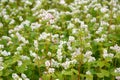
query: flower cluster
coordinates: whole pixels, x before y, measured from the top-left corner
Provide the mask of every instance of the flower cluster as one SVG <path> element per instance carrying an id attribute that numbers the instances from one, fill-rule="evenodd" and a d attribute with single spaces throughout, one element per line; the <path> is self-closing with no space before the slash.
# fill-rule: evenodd
<path id="1" fill-rule="evenodd" d="M 120 0 L 0 0 L 0 80 L 58 80 L 82 80 L 87 79 L 85 80 L 90 80 L 105 79 L 103 80 L 112 79 L 119 79 L 120 67 Z"/>

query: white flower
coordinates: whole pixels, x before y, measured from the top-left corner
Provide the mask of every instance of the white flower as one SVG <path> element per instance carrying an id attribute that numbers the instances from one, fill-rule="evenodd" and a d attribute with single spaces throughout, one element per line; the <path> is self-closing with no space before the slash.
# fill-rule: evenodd
<path id="1" fill-rule="evenodd" d="M 120 76 L 116 76 L 116 79 L 119 80 L 120 80 Z"/>
<path id="2" fill-rule="evenodd" d="M 51 56 L 51 52 L 47 52 L 49 53 L 46 55 Z"/>
<path id="3" fill-rule="evenodd" d="M 22 61 L 18 61 L 18 66 L 21 66 L 22 65 Z"/>
<path id="4" fill-rule="evenodd" d="M 16 80 L 20 77 L 16 74 L 18 73 L 12 73 L 12 78 L 15 80 Z"/>
<path id="5" fill-rule="evenodd" d="M 20 54 L 20 52 L 16 51 L 18 52 L 14 52 L 15 55 Z"/>
<path id="6" fill-rule="evenodd" d="M 64 69 L 68 69 L 70 65 L 70 61 L 67 61 L 61 64 L 64 68 Z"/>
<path id="7" fill-rule="evenodd" d="M 8 56 L 12 54 L 11 53 L 6 51 L 6 50 L 5 50 L 0 53 L 4 56 Z"/>
<path id="8" fill-rule="evenodd" d="M 33 53 L 30 49 L 30 56 L 35 57 L 37 57 L 37 55 L 34 51 Z"/>
<path id="9" fill-rule="evenodd" d="M 16 36 L 14 34 L 10 34 L 10 35 L 12 38 Z"/>
<path id="10" fill-rule="evenodd" d="M 47 19 L 51 20 L 55 18 L 54 17 L 52 14 L 45 11 L 42 12 L 44 13 L 39 15 L 41 16 L 43 20 L 49 20 Z"/>
<path id="11" fill-rule="evenodd" d="M 2 36 L 2 39 L 5 39 L 11 41 L 11 38 L 7 36 Z"/>
<path id="12" fill-rule="evenodd" d="M 105 48 L 103 51 L 103 54 L 107 54 L 107 50 Z"/>
<path id="13" fill-rule="evenodd" d="M 27 44 L 28 42 L 29 44 L 28 39 L 27 41 L 24 37 L 23 38 L 19 32 L 16 32 L 16 36 L 17 36 L 19 41 L 23 41 L 22 42 Z"/>
<path id="14" fill-rule="evenodd" d="M 95 18 L 91 19 L 91 22 L 96 22 L 96 18 L 94 17 Z"/>
<path id="15" fill-rule="evenodd" d="M 74 42 L 75 41 L 75 37 L 71 36 L 69 36 L 69 40 L 70 42 Z"/>
<path id="16" fill-rule="evenodd" d="M 38 46 L 38 41 L 36 40 L 34 40 L 34 46 Z"/>
<path id="17" fill-rule="evenodd" d="M 23 17 L 21 16 L 19 16 L 19 20 L 22 21 L 23 21 Z"/>
<path id="18" fill-rule="evenodd" d="M 21 51 L 22 49 L 22 47 L 20 45 L 18 48 L 17 46 L 17 51 Z"/>
<path id="19" fill-rule="evenodd" d="M 50 33 L 43 32 L 41 35 L 40 33 L 39 40 L 46 39 L 49 35 L 50 37 Z"/>
<path id="20" fill-rule="evenodd" d="M 60 0 L 60 4 L 65 4 L 65 1 L 64 0 Z"/>
<path id="21" fill-rule="evenodd" d="M 110 53 L 109 53 L 108 57 L 113 58 L 114 56 L 114 54 Z"/>
<path id="22" fill-rule="evenodd" d="M 94 41 L 98 42 L 102 42 L 105 41 L 105 38 L 101 38 L 103 37 L 94 39 Z"/>
<path id="23" fill-rule="evenodd" d="M 4 69 L 4 68 L 1 64 L 0 67 L 0 71 Z"/>
<path id="24" fill-rule="evenodd" d="M 16 1 L 14 0 L 8 0 L 13 3 Z"/>
<path id="25" fill-rule="evenodd" d="M 88 62 L 92 62 L 96 60 L 95 57 L 89 57 Z"/>
<path id="26" fill-rule="evenodd" d="M 87 62 L 92 62 L 96 60 L 95 57 L 92 57 L 92 52 L 91 51 L 87 51 L 84 55 L 84 60 L 82 61 L 86 62 L 89 61 Z"/>
<path id="27" fill-rule="evenodd" d="M 13 44 L 13 42 L 12 41 L 8 41 L 7 46 L 10 46 L 8 45 Z"/>
<path id="28" fill-rule="evenodd" d="M 44 49 L 41 49 L 42 54 L 44 51 Z"/>
<path id="29" fill-rule="evenodd" d="M 115 45 L 110 47 L 110 49 L 114 50 L 119 53 L 120 53 L 120 48 L 117 44 Z"/>
<path id="30" fill-rule="evenodd" d="M 51 63 L 52 67 L 59 67 L 59 63 L 53 59 L 52 58 Z"/>
<path id="31" fill-rule="evenodd" d="M 104 27 L 99 27 L 97 31 L 96 30 L 96 34 L 98 34 L 102 32 L 103 28 Z"/>
<path id="32" fill-rule="evenodd" d="M 25 78 L 24 80 L 31 80 L 29 78 Z"/>
<path id="33" fill-rule="evenodd" d="M 16 22 L 14 21 L 16 20 L 12 19 L 9 24 L 14 24 Z"/>
<path id="34" fill-rule="evenodd" d="M 72 50 L 72 47 L 70 46 L 68 46 L 68 50 Z"/>
<path id="35" fill-rule="evenodd" d="M 0 57 L 0 62 L 4 61 L 3 60 L 3 57 Z"/>
<path id="36" fill-rule="evenodd" d="M 4 45 L 0 44 L 0 49 L 3 49 L 4 47 Z"/>
<path id="37" fill-rule="evenodd" d="M 50 26 L 58 30 L 62 28 L 56 25 L 52 25 Z"/>
<path id="38" fill-rule="evenodd" d="M 74 58 L 81 54 L 80 50 L 81 52 L 81 48 L 77 48 L 76 47 L 75 52 L 72 53 L 72 58 Z"/>
<path id="39" fill-rule="evenodd" d="M 75 60 L 74 58 L 73 60 L 69 62 L 72 64 L 76 64 L 77 62 L 76 58 Z"/>
<path id="40" fill-rule="evenodd" d="M 22 78 L 18 78 L 17 80 L 22 80 Z"/>
<path id="41" fill-rule="evenodd" d="M 70 23 L 69 24 L 67 27 L 67 29 L 70 29 L 74 27 L 74 24 Z"/>
<path id="42" fill-rule="evenodd" d="M 59 35 L 57 34 L 55 34 L 51 36 L 52 38 L 52 42 L 57 43 L 58 43 L 58 39 Z"/>
<path id="43" fill-rule="evenodd" d="M 105 6 L 106 7 L 103 7 L 99 10 L 103 13 L 104 13 L 108 11 L 107 7 Z"/>
<path id="44" fill-rule="evenodd" d="M 85 24 L 83 20 L 82 22 L 81 20 L 80 25 L 81 23 L 80 28 L 87 29 L 88 27 L 89 26 Z"/>
<path id="45" fill-rule="evenodd" d="M 49 60 L 48 59 L 45 63 L 46 68 L 47 67 L 51 67 L 49 66 L 51 65 Z"/>
<path id="46" fill-rule="evenodd" d="M 116 68 L 114 71 L 115 73 L 119 73 L 120 75 L 120 68 Z"/>
<path id="47" fill-rule="evenodd" d="M 109 14 L 105 14 L 104 16 L 105 18 L 109 18 L 110 15 Z"/>
<path id="48" fill-rule="evenodd" d="M 28 77 L 23 73 L 22 72 L 21 76 L 24 80 L 25 79 Z"/>
<path id="49" fill-rule="evenodd" d="M 91 16 L 91 14 L 87 14 L 86 17 L 86 18 L 90 18 Z"/>
<path id="50" fill-rule="evenodd" d="M 33 3 L 27 0 L 24 2 L 29 5 L 33 5 L 31 4 Z"/>
<path id="51" fill-rule="evenodd" d="M 113 58 L 114 56 L 114 54 L 110 53 L 109 54 L 105 48 L 103 51 L 103 56 L 104 58 L 108 57 Z"/>
<path id="52" fill-rule="evenodd" d="M 92 54 L 92 52 L 91 51 L 87 51 L 84 56 L 86 57 L 90 57 Z"/>
<path id="53" fill-rule="evenodd" d="M 79 18 L 75 18 L 75 22 L 81 23 L 80 22 Z M 69 14 L 71 14 L 70 11 Z"/>
<path id="54" fill-rule="evenodd" d="M 5 20 L 9 20 L 9 15 L 4 15 Z"/>
<path id="55" fill-rule="evenodd" d="M 1 0 L 1 2 L 7 2 L 7 0 Z"/>
<path id="56" fill-rule="evenodd" d="M 55 69 L 53 68 L 49 68 L 48 71 L 48 73 L 54 73 L 55 71 Z"/>
<path id="57" fill-rule="evenodd" d="M 113 30 L 115 30 L 116 25 L 115 27 L 115 25 L 110 25 L 110 28 Z"/>
<path id="58" fill-rule="evenodd" d="M 4 26 L 3 25 L 0 21 L 0 28 Z"/>
<path id="59" fill-rule="evenodd" d="M 57 52 L 58 55 L 62 55 L 62 53 L 61 49 L 58 49 Z"/>
<path id="60" fill-rule="evenodd" d="M 117 15 L 115 14 L 113 14 L 113 18 L 117 18 Z"/>
<path id="61" fill-rule="evenodd" d="M 31 59 L 27 56 L 21 55 L 21 59 L 24 60 L 28 60 Z"/>
<path id="62" fill-rule="evenodd" d="M 24 25 L 29 26 L 30 25 L 30 21 L 26 20 L 23 22 Z"/>
<path id="63" fill-rule="evenodd" d="M 57 48 L 61 48 L 59 49 L 63 48 L 63 44 L 61 44 L 57 46 L 59 47 Z"/>
<path id="64" fill-rule="evenodd" d="M 103 57 L 105 58 L 108 57 L 108 53 L 103 53 Z"/>
<path id="65" fill-rule="evenodd" d="M 54 21 L 56 20 L 52 19 L 49 21 L 51 25 L 52 24 L 56 22 Z"/>
<path id="66" fill-rule="evenodd" d="M 101 26 L 109 26 L 109 23 L 105 21 L 100 21 Z"/>
<path id="67" fill-rule="evenodd" d="M 37 29 L 42 25 L 37 23 L 39 22 L 34 22 L 36 23 L 32 23 L 30 27 L 31 27 L 32 30 Z"/>
<path id="68" fill-rule="evenodd" d="M 89 71 L 86 72 L 87 75 L 91 75 L 91 72 Z"/>
<path id="69" fill-rule="evenodd" d="M 60 62 L 61 61 L 63 56 L 62 57 L 62 53 L 61 49 L 58 49 L 57 52 L 57 58 Z"/>
<path id="70" fill-rule="evenodd" d="M 100 8 L 97 7 L 95 7 L 94 10 L 96 11 Z"/>
<path id="71" fill-rule="evenodd" d="M 77 33 L 77 29 L 73 28 L 72 30 L 72 34 L 73 34 Z"/>
<path id="72" fill-rule="evenodd" d="M 42 78 L 39 78 L 39 80 L 42 80 Z"/>
<path id="73" fill-rule="evenodd" d="M 63 56 L 61 55 L 57 55 L 57 58 L 60 62 L 62 60 Z"/>
<path id="74" fill-rule="evenodd" d="M 34 41 L 35 50 L 38 50 L 38 42 L 39 41 L 35 40 Z"/>

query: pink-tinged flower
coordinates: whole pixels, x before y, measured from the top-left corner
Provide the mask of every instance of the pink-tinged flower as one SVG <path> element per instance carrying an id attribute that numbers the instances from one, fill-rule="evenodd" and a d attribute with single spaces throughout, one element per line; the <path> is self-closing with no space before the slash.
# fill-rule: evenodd
<path id="1" fill-rule="evenodd" d="M 116 79 L 119 80 L 120 80 L 120 76 L 116 76 Z"/>
<path id="2" fill-rule="evenodd" d="M 39 80 L 42 80 L 42 78 L 39 78 Z"/>
<path id="3" fill-rule="evenodd" d="M 50 66 L 50 61 L 47 60 L 45 63 L 45 66 L 48 67 Z"/>

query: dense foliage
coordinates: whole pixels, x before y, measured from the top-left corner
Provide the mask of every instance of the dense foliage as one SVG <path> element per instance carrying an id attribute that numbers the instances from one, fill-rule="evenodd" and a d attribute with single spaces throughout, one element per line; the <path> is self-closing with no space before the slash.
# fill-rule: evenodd
<path id="1" fill-rule="evenodd" d="M 116 80 L 114 79 L 120 80 L 120 0 L 0 0 L 0 80 Z"/>

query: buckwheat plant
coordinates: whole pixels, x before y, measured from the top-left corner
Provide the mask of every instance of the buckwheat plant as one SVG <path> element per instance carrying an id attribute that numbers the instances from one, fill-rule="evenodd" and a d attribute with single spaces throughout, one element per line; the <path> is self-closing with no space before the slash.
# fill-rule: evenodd
<path id="1" fill-rule="evenodd" d="M 0 0 L 0 80 L 120 80 L 120 0 Z"/>

